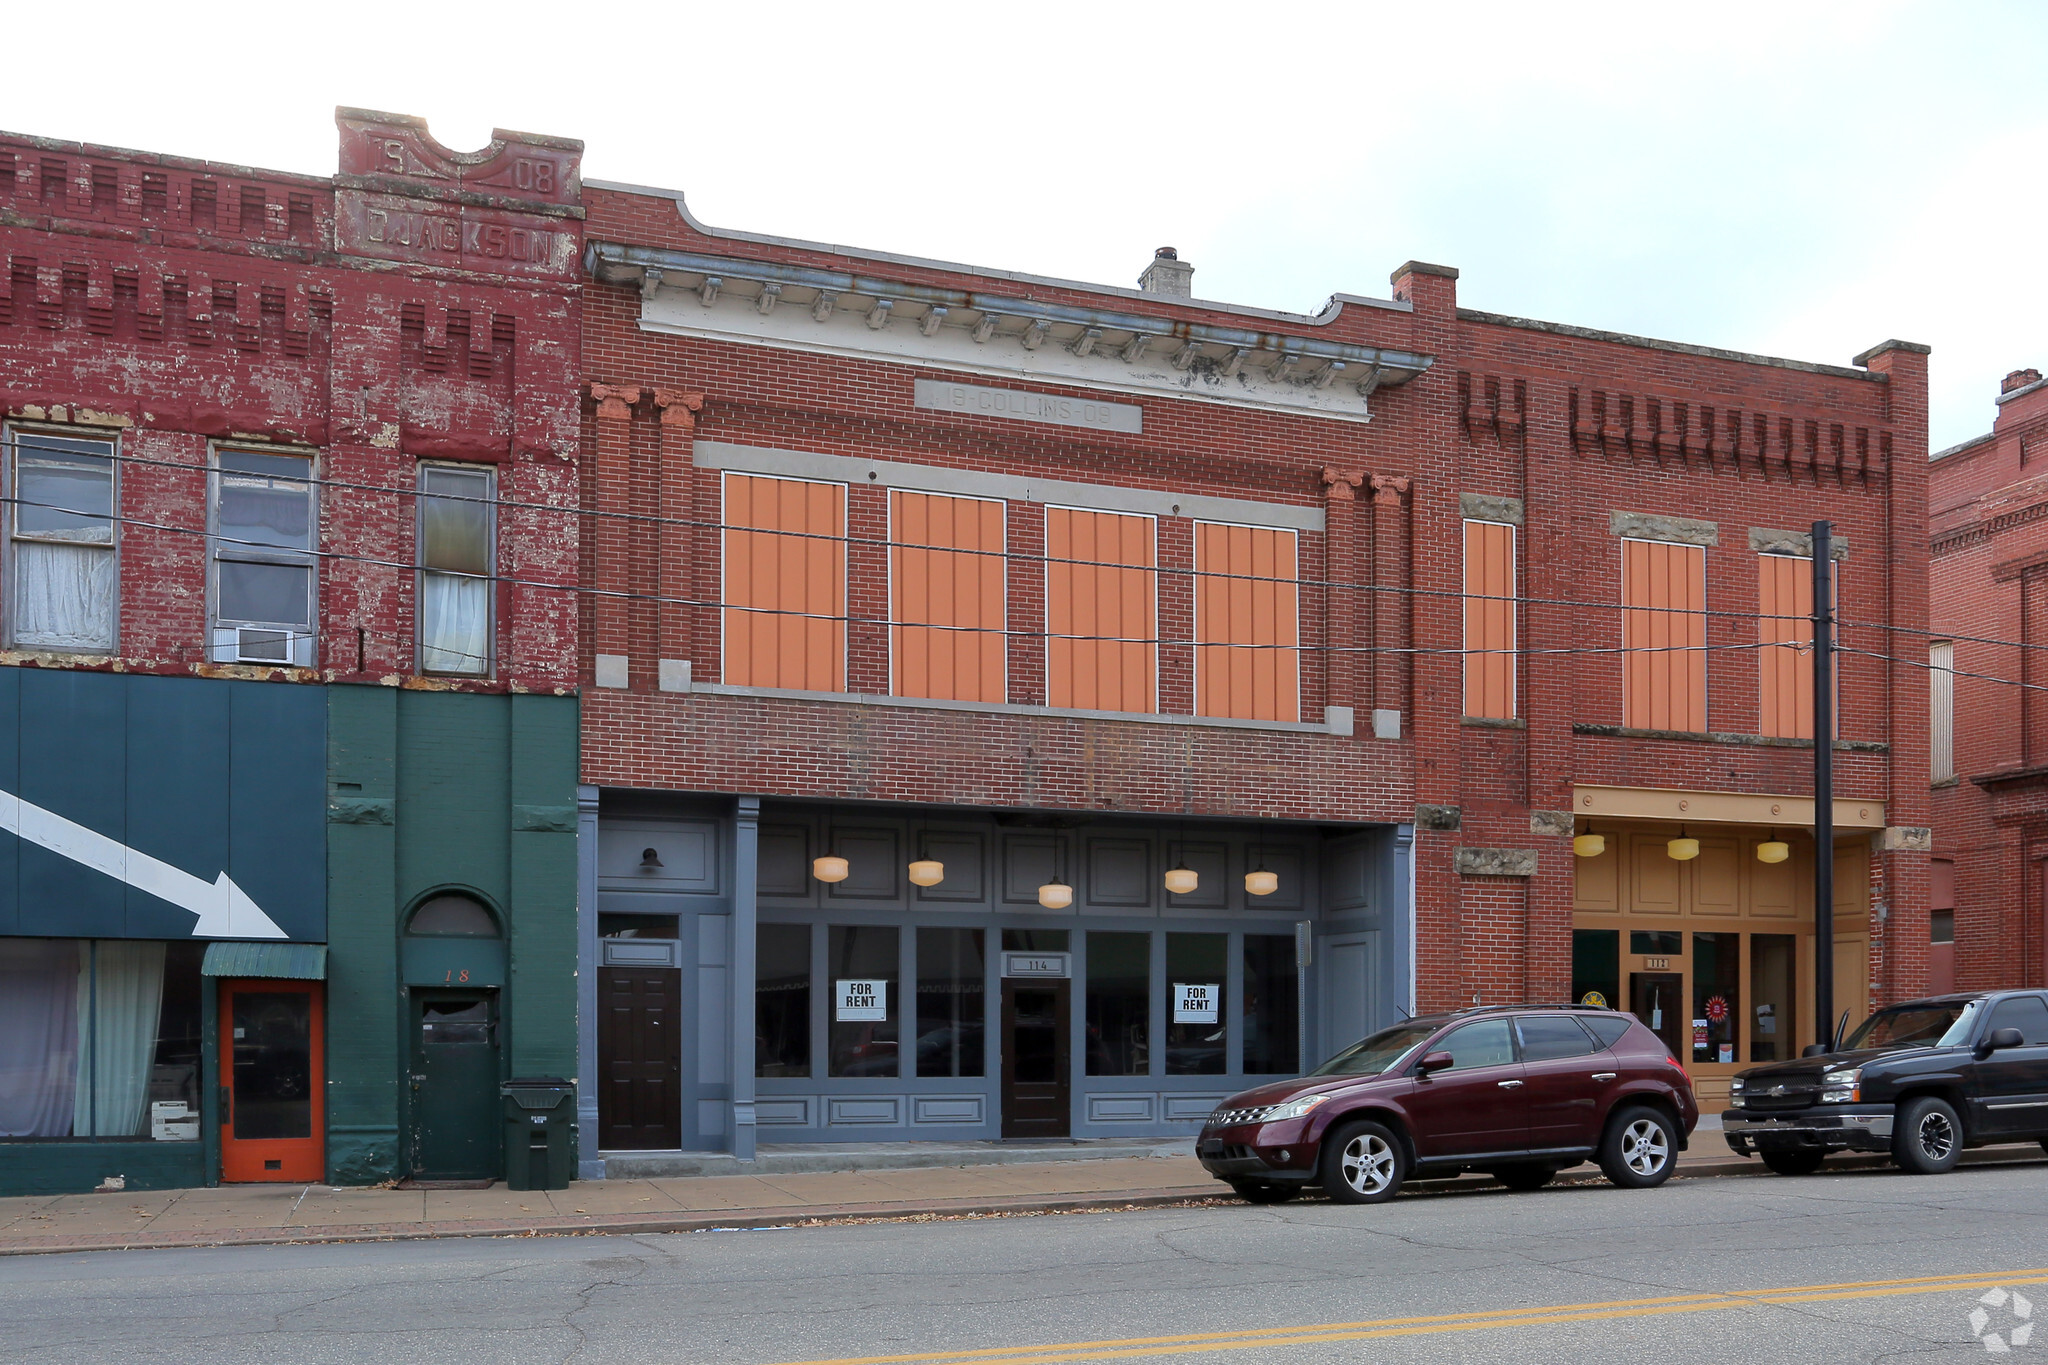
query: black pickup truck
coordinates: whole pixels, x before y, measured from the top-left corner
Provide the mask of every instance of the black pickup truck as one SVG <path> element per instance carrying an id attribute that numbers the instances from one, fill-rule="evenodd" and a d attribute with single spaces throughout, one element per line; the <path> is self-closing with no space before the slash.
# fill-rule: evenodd
<path id="1" fill-rule="evenodd" d="M 2023 990 L 1951 994 L 1896 1005 L 1871 1015 L 1838 1050 L 1744 1070 L 1731 1082 L 1731 1107 L 1722 1115 L 1725 1140 L 1738 1155 L 1757 1154 L 1771 1170 L 1785 1175 L 1810 1174 L 1832 1150 L 1885 1152 L 1908 1173 L 1939 1173 L 1953 1168 L 1964 1148 L 2037 1139 L 2048 1150 L 2048 991 Z"/>

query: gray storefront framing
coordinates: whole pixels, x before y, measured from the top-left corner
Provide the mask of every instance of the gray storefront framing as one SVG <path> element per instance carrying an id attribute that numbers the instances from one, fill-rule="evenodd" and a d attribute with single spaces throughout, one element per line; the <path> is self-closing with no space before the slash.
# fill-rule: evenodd
<path id="1" fill-rule="evenodd" d="M 583 1177 L 604 1176 L 598 1111 L 606 1068 L 598 1047 L 599 971 L 608 964 L 664 964 L 679 973 L 680 1152 L 727 1152 L 750 1161 L 757 1143 L 983 1140 L 1000 1137 L 1003 1084 L 996 1006 L 1002 988 L 1002 931 L 1068 929 L 1071 1137 L 1189 1136 L 1218 1100 L 1267 1076 L 1243 1071 L 1243 935 L 1291 935 L 1297 946 L 1299 1042 L 1304 1067 L 1412 1006 L 1411 827 L 1005 811 L 584 789 L 580 791 L 579 1058 Z M 903 1018 L 916 977 L 917 927 L 983 929 L 984 1064 L 981 1077 L 827 1076 L 826 926 L 897 928 L 899 1065 L 914 1072 L 914 1008 Z M 1088 932 L 1152 933 L 1148 1075 L 1086 1075 Z M 755 1077 L 755 948 L 759 924 L 814 925 L 809 1077 Z M 1224 1074 L 1166 1075 L 1165 934 L 1229 934 L 1223 1020 L 1227 1057 Z M 677 916 L 673 940 L 603 938 L 598 916 Z M 1194 895 L 1170 897 L 1161 882 L 1166 868 L 1183 861 L 1202 879 Z M 945 862 L 946 880 L 931 888 L 911 886 L 904 869 L 919 856 Z M 849 878 L 829 885 L 811 876 L 811 860 L 828 850 L 849 859 Z M 1037 886 L 1054 878 L 1074 887 L 1073 905 L 1054 912 L 1037 903 Z M 1272 897 L 1248 896 L 1243 875 L 1260 864 L 1281 878 Z"/>

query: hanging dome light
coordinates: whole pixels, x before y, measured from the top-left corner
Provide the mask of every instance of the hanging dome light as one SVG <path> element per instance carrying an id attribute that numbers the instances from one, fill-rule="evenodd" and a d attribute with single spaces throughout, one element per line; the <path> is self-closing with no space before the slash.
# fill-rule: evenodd
<path id="1" fill-rule="evenodd" d="M 1171 894 L 1185 895 L 1197 890 L 1199 883 L 1199 875 L 1194 871 L 1178 864 L 1164 874 L 1164 885 Z"/>
<path id="2" fill-rule="evenodd" d="M 1274 894 L 1278 889 L 1278 875 L 1262 867 L 1246 874 L 1244 882 L 1247 893 L 1256 896 L 1264 896 Z"/>
<path id="3" fill-rule="evenodd" d="M 845 858 L 834 855 L 817 857 L 812 864 L 813 875 L 817 880 L 828 883 L 835 883 L 845 880 L 851 871 L 848 862 Z"/>
<path id="4" fill-rule="evenodd" d="M 1771 864 L 1779 863 L 1788 860 L 1790 853 L 1789 844 L 1783 841 L 1771 840 L 1759 844 L 1756 849 L 1756 856 L 1760 862 Z"/>
<path id="5" fill-rule="evenodd" d="M 1677 861 L 1688 861 L 1697 857 L 1700 851 L 1700 844 L 1696 838 L 1681 837 L 1668 841 L 1667 846 L 1668 856 Z"/>
<path id="6" fill-rule="evenodd" d="M 1071 886 L 1057 881 L 1039 886 L 1037 896 L 1040 905 L 1049 909 L 1063 909 L 1071 905 L 1074 892 Z"/>
<path id="7" fill-rule="evenodd" d="M 930 859 L 913 860 L 908 866 L 908 878 L 914 884 L 921 887 L 936 886 L 944 880 L 944 866 L 942 862 Z"/>
<path id="8" fill-rule="evenodd" d="M 1573 842 L 1573 851 L 1576 856 L 1584 858 L 1598 857 L 1603 854 L 1606 848 L 1606 841 L 1603 835 L 1590 833 L 1575 836 Z"/>

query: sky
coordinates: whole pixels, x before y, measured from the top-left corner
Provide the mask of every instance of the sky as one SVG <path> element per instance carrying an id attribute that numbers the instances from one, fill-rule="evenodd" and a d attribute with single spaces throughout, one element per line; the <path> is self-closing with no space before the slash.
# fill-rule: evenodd
<path id="1" fill-rule="evenodd" d="M 1498 4 L 1030 4 L 557 4 L 294 6 L 275 4 L 132 5 L 83 1 L 14 17 L 0 123 L 7 130 L 326 175 L 336 168 L 335 105 L 421 114 L 445 146 L 472 151 L 498 126 L 584 139 L 586 177 L 679 189 L 707 224 L 1128 286 L 1159 245 L 1177 246 L 1201 298 L 1311 313 L 1334 291 L 1385 297 L 1389 271 L 1411 257 L 1457 266 L 1466 307 L 1840 365 L 1887 337 L 1931 344 L 1931 447 L 1937 450 L 1989 430 L 2000 376 L 2048 357 L 2048 3 Z"/>

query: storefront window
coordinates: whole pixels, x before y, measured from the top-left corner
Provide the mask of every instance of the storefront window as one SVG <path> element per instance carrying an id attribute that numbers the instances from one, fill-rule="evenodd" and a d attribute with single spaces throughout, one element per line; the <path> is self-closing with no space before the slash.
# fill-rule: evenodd
<path id="1" fill-rule="evenodd" d="M 1575 930 L 1573 936 L 1573 972 L 1572 999 L 1578 1003 L 1618 1009 L 1621 1001 L 1620 991 L 1619 930 Z"/>
<path id="2" fill-rule="evenodd" d="M 1694 1063 L 1733 1063 L 1737 1061 L 1737 1025 L 1739 1017 L 1739 935 L 1731 933 L 1693 933 L 1691 1055 Z"/>
<path id="3" fill-rule="evenodd" d="M 1086 1074 L 1098 1076 L 1140 1076 L 1148 1073 L 1152 936 L 1148 933 L 1089 932 L 1087 936 L 1086 1001 L 1087 1052 Z"/>
<path id="4" fill-rule="evenodd" d="M 204 944 L 116 940 L 0 939 L 0 1139 L 116 1138 L 179 1141 L 198 1139 L 200 965 Z"/>
<path id="5" fill-rule="evenodd" d="M 810 1041 L 811 995 L 811 928 L 805 925 L 760 924 L 756 934 L 756 1075 L 765 1078 L 808 1077 L 811 1073 Z"/>
<path id="6" fill-rule="evenodd" d="M 831 926 L 828 931 L 828 986 L 832 992 L 830 1038 L 829 1075 L 833 1077 L 894 1077 L 900 1074 L 898 1055 L 901 1004 L 898 998 L 900 930 L 893 926 Z"/>
<path id="7" fill-rule="evenodd" d="M 1631 930 L 1630 935 L 1630 950 L 1631 954 L 1674 957 L 1682 953 L 1682 933 L 1675 930 Z"/>
<path id="8" fill-rule="evenodd" d="M 1753 998 L 1749 1058 L 1751 1062 L 1790 1060 L 1797 1056 L 1795 1000 L 1796 968 L 1796 939 L 1793 935 L 1751 934 L 1751 986 Z"/>
<path id="9" fill-rule="evenodd" d="M 1222 934 L 1167 934 L 1166 969 L 1169 1008 L 1165 1072 L 1169 1075 L 1215 1075 L 1227 1072 L 1227 1033 L 1225 995 L 1228 935 Z"/>
<path id="10" fill-rule="evenodd" d="M 1245 1074 L 1296 1074 L 1299 1070 L 1299 1012 L 1295 938 L 1291 935 L 1244 935 L 1243 1017 Z"/>
<path id="11" fill-rule="evenodd" d="M 985 1000 L 985 933 L 979 929 L 921 927 L 917 929 L 916 1075 L 920 1077 L 979 1077 L 984 1074 Z"/>

